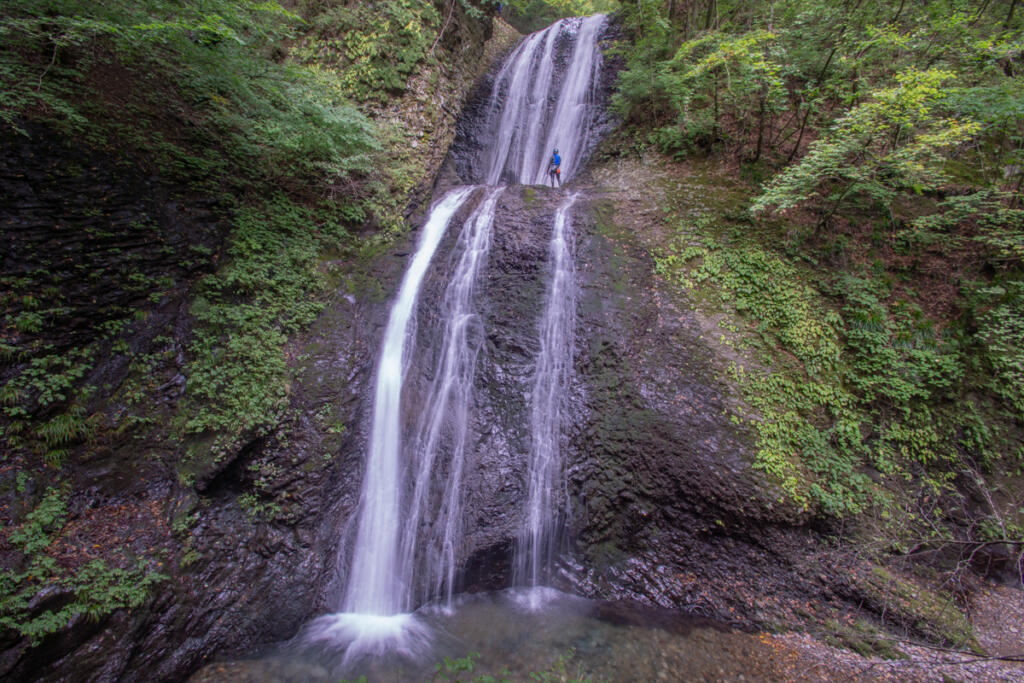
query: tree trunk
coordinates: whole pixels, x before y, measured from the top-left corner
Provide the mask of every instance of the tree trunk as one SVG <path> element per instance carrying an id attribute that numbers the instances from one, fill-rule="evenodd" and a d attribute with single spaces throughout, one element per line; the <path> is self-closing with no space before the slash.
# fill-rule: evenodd
<path id="1" fill-rule="evenodd" d="M 752 163 L 757 163 L 761 158 L 765 126 L 766 100 L 766 85 L 762 90 L 759 105 L 759 126 L 756 152 Z"/>
<path id="2" fill-rule="evenodd" d="M 716 19 L 717 15 L 717 0 L 708 0 L 707 7 L 707 11 L 705 19 L 705 30 L 710 30 L 713 26 L 713 20 L 715 25 L 717 23 Z"/>
<path id="3" fill-rule="evenodd" d="M 799 149 L 812 108 L 809 102 L 808 102 L 806 111 L 800 126 L 797 140 L 791 152 L 787 158 L 787 164 L 791 163 Z M 821 83 L 834 56 L 837 50 L 835 45 L 831 51 L 813 84 L 815 86 Z M 845 31 L 845 24 L 836 41 L 840 39 Z"/>
<path id="4" fill-rule="evenodd" d="M 718 132 L 719 128 L 718 124 L 719 114 L 719 90 L 718 81 L 719 83 L 718 72 L 715 73 L 714 89 L 713 116 L 712 144 L 716 143 L 719 136 Z"/>
<path id="5" fill-rule="evenodd" d="M 984 0 L 980 8 L 974 18 L 969 25 L 969 26 L 973 27 L 980 19 L 982 17 L 990 2 L 990 0 Z"/>
<path id="6" fill-rule="evenodd" d="M 1003 28 L 1008 29 L 1013 19 L 1013 17 L 1018 0 L 1012 0 L 1011 4 L 1006 17 L 1003 23 Z"/>
<path id="7" fill-rule="evenodd" d="M 905 0 L 901 0 L 898 10 L 896 14 L 890 22 L 890 23 L 895 24 L 900 17 L 904 8 L 905 4 Z"/>

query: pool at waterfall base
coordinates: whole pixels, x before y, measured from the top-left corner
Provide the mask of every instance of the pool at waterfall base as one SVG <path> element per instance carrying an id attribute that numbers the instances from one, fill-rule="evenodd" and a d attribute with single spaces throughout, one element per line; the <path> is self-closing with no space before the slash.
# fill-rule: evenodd
<path id="1" fill-rule="evenodd" d="M 336 614 L 320 616 L 293 640 L 267 651 L 262 659 L 208 665 L 193 678 L 193 682 L 236 681 L 355 681 L 363 677 L 368 681 L 474 680 L 487 675 L 498 680 L 687 681 L 745 681 L 778 680 L 777 653 L 758 635 L 731 629 L 720 623 L 630 603 L 588 600 L 546 587 L 457 595 L 450 608 L 429 604 L 410 614 L 387 616 Z"/>

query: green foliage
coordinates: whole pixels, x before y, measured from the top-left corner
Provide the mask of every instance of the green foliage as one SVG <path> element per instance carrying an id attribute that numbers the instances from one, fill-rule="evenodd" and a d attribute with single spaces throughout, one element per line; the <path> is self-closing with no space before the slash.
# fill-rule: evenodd
<path id="1" fill-rule="evenodd" d="M 610 13 L 618 10 L 620 6 L 619 0 L 514 0 L 501 4 L 505 5 L 503 15 L 519 32 L 527 34 L 544 28 L 563 17 L 586 16 L 598 13 Z"/>
<path id="2" fill-rule="evenodd" d="M 990 468 L 1017 467 L 1022 382 L 1020 277 L 1024 250 L 1024 213 L 1020 207 L 1024 162 L 1024 108 L 1019 63 L 1023 18 L 993 4 L 938 0 L 924 2 L 826 3 L 818 1 L 690 3 L 642 0 L 622 5 L 621 22 L 631 41 L 615 48 L 625 61 L 612 102 L 626 123 L 621 150 L 653 148 L 681 159 L 696 151 L 737 157 L 751 178 L 768 180 L 749 201 L 724 212 L 709 198 L 696 221 L 683 221 L 674 244 L 656 260 L 659 271 L 723 313 L 720 343 L 740 355 L 727 371 L 740 388 L 748 414 L 732 419 L 749 422 L 758 439 L 757 466 L 772 474 L 796 501 L 843 515 L 880 503 L 908 480 L 942 493 L 952 490 L 950 471 L 970 469 L 972 458 Z M 914 289 L 935 283 L 937 271 L 963 289 L 947 321 L 930 318 Z"/>
<path id="3" fill-rule="evenodd" d="M 905 302 L 896 302 L 890 306 L 885 306 L 872 289 L 874 282 L 854 277 L 843 277 L 838 284 L 845 298 L 844 317 L 847 322 L 846 339 L 851 369 L 848 375 L 850 385 L 869 403 L 882 401 L 891 406 L 903 406 L 905 411 L 916 399 L 943 398 L 953 387 L 958 386 L 963 374 L 955 345 L 937 335 L 931 322 L 924 317 L 919 307 Z"/>
<path id="4" fill-rule="evenodd" d="M 138 607 L 144 603 L 152 585 L 167 578 L 161 574 L 147 572 L 144 560 L 131 569 L 112 567 L 101 560 L 95 559 L 75 569 L 69 569 L 61 565 L 47 552 L 66 521 L 66 493 L 51 488 L 35 508 L 9 533 L 8 540 L 23 557 L 23 569 L 0 569 L 0 627 L 14 631 L 37 645 L 43 637 L 67 627 L 70 622 L 81 616 L 95 621 L 118 609 Z M 60 601 L 46 599 L 60 596 Z"/>
<path id="5" fill-rule="evenodd" d="M 65 495 L 57 489 L 50 489 L 40 502 L 26 517 L 23 523 L 11 531 L 8 540 L 27 555 L 37 555 L 49 546 L 51 533 L 58 530 L 63 524 L 66 517 L 66 502 Z"/>
<path id="6" fill-rule="evenodd" d="M 73 388 L 91 367 L 91 353 L 87 350 L 74 349 L 66 353 L 34 357 L 19 375 L 8 381 L 4 389 L 6 395 L 19 397 L 17 402 L 9 401 L 5 411 L 9 417 L 22 417 L 26 415 L 25 404 L 31 405 L 33 410 L 39 408 L 47 408 L 68 399 Z"/>
<path id="7" fill-rule="evenodd" d="M 752 421 L 758 435 L 757 466 L 774 476 L 797 501 L 807 505 L 812 500 L 835 514 L 858 511 L 863 507 L 870 482 L 856 468 L 864 452 L 859 432 L 861 416 L 851 409 L 857 400 L 842 388 L 840 362 L 842 321 L 804 281 L 804 274 L 775 255 L 754 246 L 725 246 L 706 239 L 701 247 L 679 248 L 657 260 L 659 272 L 677 277 L 682 285 L 692 290 L 707 282 L 720 291 L 721 304 L 752 318 L 752 332 L 760 336 L 762 348 L 782 348 L 799 362 L 787 371 L 763 372 L 734 363 L 730 373 L 743 390 L 744 398 L 756 413 Z"/>
<path id="8" fill-rule="evenodd" d="M 369 170 L 368 153 L 376 148 L 370 123 L 344 100 L 342 84 L 332 72 L 267 60 L 262 53 L 272 42 L 286 38 L 299 19 L 276 3 L 250 0 L 210 0 L 200 4 L 157 0 L 94 3 L 77 0 L 16 0 L 0 9 L 0 33 L 5 39 L 0 54 L 0 72 L 9 75 L 0 87 L 0 119 L 17 128 L 19 120 L 30 114 L 64 125 L 89 141 L 101 144 L 110 134 L 123 135 L 165 170 L 198 182 L 223 173 L 236 174 L 236 180 L 278 180 L 294 186 L 299 181 L 328 185 L 354 172 Z M 116 113 L 89 85 L 93 71 L 111 64 L 118 64 L 139 87 L 125 105 L 130 111 Z M 189 118 L 191 145 L 166 140 L 160 120 L 170 102 L 176 116 Z M 115 120 L 119 116 L 133 117 L 126 125 Z"/>
<path id="9" fill-rule="evenodd" d="M 863 103 L 866 92 L 892 96 L 892 101 L 867 103 L 867 109 L 847 121 L 847 132 L 858 138 L 862 148 L 872 121 L 880 123 L 886 112 L 867 111 L 885 107 L 903 107 L 901 100 L 922 86 L 900 81 L 900 74 L 945 73 L 948 80 L 937 113 L 916 112 L 932 122 L 896 131 L 889 140 L 894 148 L 909 147 L 886 162 L 912 189 L 930 180 L 932 153 L 945 154 L 945 149 L 975 134 L 1020 137 L 1020 85 L 1008 64 L 1020 53 L 1020 30 L 1006 30 L 1004 18 L 990 3 L 933 0 L 912 5 L 894 0 L 874 3 L 825 3 L 819 0 L 790 0 L 785 3 L 718 0 L 714 4 L 642 0 L 624 4 L 620 14 L 633 43 L 618 50 L 625 57 L 614 105 L 639 131 L 664 151 L 675 154 L 725 143 L 733 152 L 759 160 L 762 151 L 789 164 L 802 151 L 805 142 Z M 846 166 L 857 166 L 873 159 L 857 159 L 858 140 L 850 140 L 847 148 L 831 150 Z M 1020 145 L 988 149 L 1004 163 L 1016 159 L 1019 164 Z M 833 133 L 829 142 L 841 146 L 843 134 Z M 872 145 L 886 143 L 883 134 Z"/>
<path id="10" fill-rule="evenodd" d="M 976 338 L 981 347 L 982 356 L 991 370 L 991 379 L 988 384 L 988 388 L 1007 402 L 1019 419 L 1024 420 L 1024 282 L 1017 280 L 989 287 L 981 287 L 974 291 L 972 296 L 979 327 Z"/>
<path id="11" fill-rule="evenodd" d="M 723 115 L 727 115 L 737 127 L 763 128 L 766 117 L 785 108 L 785 94 L 783 79 L 783 56 L 772 31 L 757 30 L 735 36 L 713 32 L 682 44 L 671 58 L 659 63 L 653 75 L 642 65 L 635 65 L 620 76 L 620 92 L 612 99 L 619 112 L 629 117 L 637 98 L 625 96 L 626 89 L 634 93 L 645 93 L 639 98 L 662 97 L 671 112 L 677 112 L 671 125 L 656 128 L 649 137 L 662 151 L 678 155 L 719 139 L 723 132 Z M 649 78 L 652 85 L 643 82 Z"/>
<path id="12" fill-rule="evenodd" d="M 938 210 L 913 220 L 903 238 L 916 245 L 940 245 L 967 248 L 963 233 L 974 233 L 971 241 L 985 249 L 983 255 L 991 262 L 1004 268 L 1024 265 L 1024 210 L 1015 207 L 1011 194 L 990 189 L 984 189 L 977 192 L 948 198 L 938 206 Z"/>
<path id="13" fill-rule="evenodd" d="M 6 436 L 10 445 L 27 447 L 53 466 L 59 467 L 67 455 L 69 446 L 90 436 L 95 428 L 95 421 L 86 415 L 84 405 L 95 388 L 87 386 L 80 388 L 81 381 L 92 367 L 93 347 L 73 349 L 61 354 L 42 355 L 32 358 L 10 377 L 0 389 L 0 402 L 4 416 L 9 419 Z M 33 421 L 36 416 L 47 413 L 51 415 L 44 421 Z M 63 412 L 52 413 L 63 405 Z"/>
<path id="14" fill-rule="evenodd" d="M 271 520 L 281 512 L 280 506 L 276 502 L 263 500 L 257 493 L 249 492 L 239 495 L 239 503 L 240 505 L 252 521 L 265 520 Z"/>
<path id="15" fill-rule="evenodd" d="M 941 167 L 942 153 L 958 146 L 980 130 L 980 124 L 972 121 L 960 121 L 942 114 L 938 107 L 943 97 L 943 84 L 954 76 L 951 72 L 933 69 L 924 72 L 911 69 L 895 75 L 896 85 L 872 93 L 869 101 L 855 107 L 838 119 L 825 136 L 814 142 L 806 156 L 774 179 L 751 207 L 755 213 L 772 208 L 787 209 L 821 194 L 823 188 L 829 192 L 823 197 L 832 204 L 832 213 L 846 197 L 864 195 L 889 206 L 897 190 L 908 189 L 918 192 L 935 189 L 947 179 Z"/>
<path id="16" fill-rule="evenodd" d="M 339 85 L 347 95 L 359 101 L 378 100 L 404 92 L 408 79 L 417 65 L 425 58 L 440 28 L 441 18 L 434 4 L 409 0 L 380 0 L 375 2 L 337 4 L 311 16 L 312 31 L 295 50 L 296 57 L 304 62 L 314 64 L 332 63 L 340 72 Z"/>
<path id="17" fill-rule="evenodd" d="M 748 417 L 758 436 L 757 466 L 772 475 L 797 502 L 816 505 L 837 516 L 861 511 L 885 494 L 863 473 L 866 465 L 885 475 L 901 477 L 919 468 L 948 467 L 956 460 L 958 437 L 971 421 L 962 411 L 951 410 L 965 381 L 968 360 L 956 338 L 940 333 L 914 304 L 889 299 L 889 290 L 874 279 L 841 274 L 822 286 L 811 273 L 741 236 L 724 243 L 705 236 L 696 247 L 694 233 L 684 228 L 677 245 L 657 259 L 657 270 L 690 290 L 717 293 L 717 304 L 747 324 L 733 328 L 739 340 L 721 339 L 744 353 L 744 362 L 733 364 L 729 372 L 753 413 Z M 991 366 L 1005 372 L 990 388 L 1017 396 L 1019 382 L 1009 382 L 1019 370 L 1019 313 L 1004 325 L 992 324 L 987 351 Z M 820 288 L 842 302 L 838 309 L 819 293 Z M 1007 310 L 989 303 L 982 321 L 994 310 L 1003 316 Z M 978 434 L 984 444 L 994 442 L 994 434 Z"/>
<path id="18" fill-rule="evenodd" d="M 197 287 L 198 295 L 190 311 L 195 320 L 185 413 L 191 415 L 183 427 L 188 434 L 215 431 L 233 435 L 266 429 L 285 406 L 288 393 L 288 370 L 283 352 L 288 335 L 311 324 L 324 305 L 317 299 L 325 280 L 316 266 L 321 251 L 343 248 L 348 234 L 326 205 L 314 210 L 297 204 L 280 195 L 257 207 L 241 209 L 236 219 L 236 227 L 228 253 L 231 260 L 217 273 L 204 278 Z"/>

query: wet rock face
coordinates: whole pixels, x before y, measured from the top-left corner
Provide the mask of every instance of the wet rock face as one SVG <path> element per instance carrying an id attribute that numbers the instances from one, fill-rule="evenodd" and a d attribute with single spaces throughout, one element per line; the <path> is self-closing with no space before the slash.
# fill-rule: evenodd
<path id="1" fill-rule="evenodd" d="M 563 587 L 593 598 L 629 600 L 747 624 L 772 620 L 773 601 L 817 595 L 837 580 L 833 575 L 823 585 L 804 578 L 817 567 L 818 541 L 800 513 L 779 503 L 780 493 L 752 467 L 753 437 L 728 420 L 729 390 L 717 379 L 716 358 L 693 317 L 658 290 L 650 256 L 615 223 L 612 205 L 596 191 L 586 191 L 572 213 L 578 283 L 575 374 L 568 397 L 566 467 L 568 499 L 560 501 L 571 552 L 562 565 Z M 550 277 L 549 246 L 554 215 L 566 194 L 559 189 L 512 186 L 499 199 L 488 260 L 480 278 L 476 302 L 486 336 L 477 366 L 463 488 L 462 589 L 496 589 L 511 584 L 511 553 L 523 523 L 530 442 L 530 397 L 539 342 L 538 330 Z M 414 375 L 406 384 L 408 415 L 413 414 L 436 369 L 443 321 L 439 305 L 458 255 L 454 247 L 461 221 L 473 209 L 472 201 L 457 216 L 442 244 L 420 296 Z M 441 488 L 448 473 L 441 468 L 436 483 Z"/>
<path id="2" fill-rule="evenodd" d="M 716 358 L 693 317 L 664 294 L 654 277 L 651 257 L 625 229 L 618 227 L 613 204 L 595 192 L 590 201 L 579 205 L 576 222 L 579 299 L 575 381 L 568 427 L 571 439 L 567 462 L 571 505 L 569 526 L 579 552 L 578 563 L 568 562 L 562 573 L 568 587 L 588 597 L 631 600 L 745 624 L 786 619 L 772 612 L 780 600 L 820 595 L 824 586 L 807 579 L 821 554 L 818 537 L 805 527 L 806 515 L 781 503 L 780 492 L 752 467 L 754 437 L 728 420 L 726 409 L 731 401 L 729 389 L 716 378 Z M 835 583 L 838 573 L 824 583 Z"/>

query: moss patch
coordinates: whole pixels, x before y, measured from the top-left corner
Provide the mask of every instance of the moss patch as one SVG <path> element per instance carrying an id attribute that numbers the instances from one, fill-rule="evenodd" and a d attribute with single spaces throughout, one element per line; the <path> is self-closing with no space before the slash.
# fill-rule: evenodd
<path id="1" fill-rule="evenodd" d="M 884 567 L 876 566 L 867 573 L 854 576 L 854 583 L 872 602 L 873 609 L 884 616 L 887 621 L 898 628 L 902 628 L 934 642 L 960 649 L 969 649 L 979 654 L 984 654 L 976 638 L 973 628 L 962 611 L 949 595 L 926 587 L 919 581 L 911 581 Z"/>

